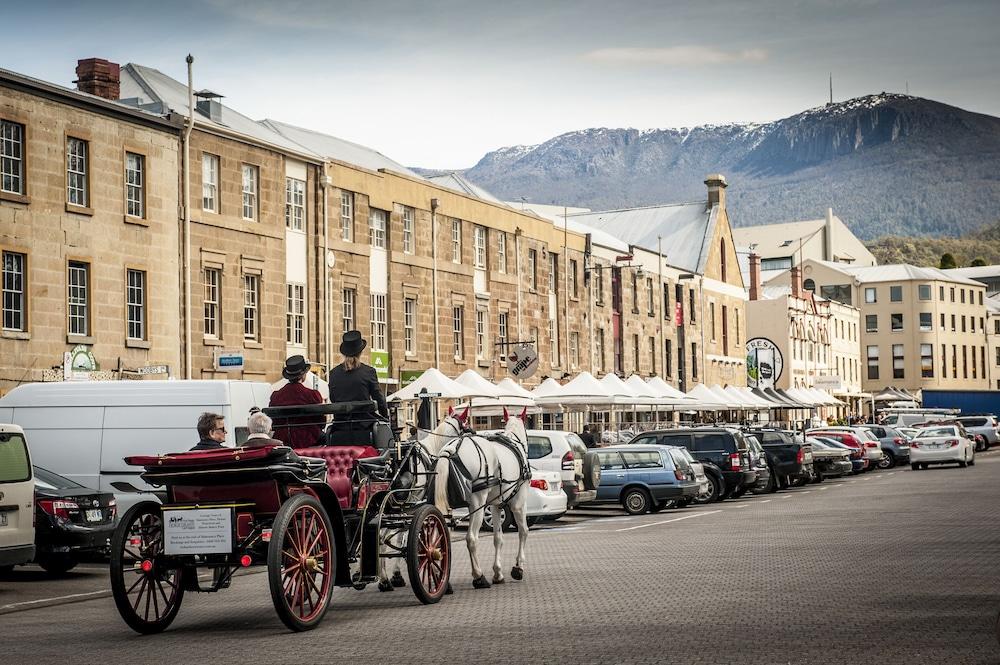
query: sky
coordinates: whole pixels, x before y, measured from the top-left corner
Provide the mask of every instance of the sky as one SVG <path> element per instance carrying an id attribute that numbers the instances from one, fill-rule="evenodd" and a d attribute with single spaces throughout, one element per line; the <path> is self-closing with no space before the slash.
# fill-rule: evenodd
<path id="1" fill-rule="evenodd" d="M 504 146 L 536 144 L 568 131 L 597 127 L 660 128 L 775 120 L 827 102 L 832 73 L 835 100 L 884 91 L 909 93 L 1000 117 L 1000 2 L 961 0 L 720 0 L 693 2 L 607 0 L 478 2 L 474 1 L 173 0 L 169 3 L 32 1 L 5 5 L 5 27 L 0 67 L 71 87 L 78 58 L 97 57 L 152 66 L 179 80 L 186 80 L 185 55 L 194 54 L 194 86 L 220 92 L 228 105 L 255 119 L 274 118 L 367 145 L 408 166 L 448 169 L 470 168 L 487 152 Z"/>

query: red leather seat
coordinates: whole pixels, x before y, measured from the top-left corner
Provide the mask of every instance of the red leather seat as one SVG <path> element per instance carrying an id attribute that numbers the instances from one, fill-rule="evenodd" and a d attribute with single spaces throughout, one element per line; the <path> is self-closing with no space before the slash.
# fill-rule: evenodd
<path id="1" fill-rule="evenodd" d="M 377 457 L 379 453 L 376 449 L 370 446 L 321 446 L 297 449 L 296 454 L 303 457 L 321 458 L 327 461 L 327 482 L 337 496 L 342 508 L 346 509 L 352 507 L 352 496 L 353 492 L 351 477 L 356 460 L 371 457 Z"/>

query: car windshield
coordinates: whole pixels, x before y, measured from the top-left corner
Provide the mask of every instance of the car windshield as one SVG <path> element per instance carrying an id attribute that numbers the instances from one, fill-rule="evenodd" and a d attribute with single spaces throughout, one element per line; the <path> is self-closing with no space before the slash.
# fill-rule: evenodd
<path id="1" fill-rule="evenodd" d="M 951 427 L 933 427 L 920 430 L 915 437 L 920 439 L 940 437 L 951 436 L 955 436 L 955 428 Z"/>
<path id="2" fill-rule="evenodd" d="M 35 466 L 34 470 L 36 485 L 55 490 L 62 490 L 85 489 L 83 486 L 67 478 L 40 467 Z"/>

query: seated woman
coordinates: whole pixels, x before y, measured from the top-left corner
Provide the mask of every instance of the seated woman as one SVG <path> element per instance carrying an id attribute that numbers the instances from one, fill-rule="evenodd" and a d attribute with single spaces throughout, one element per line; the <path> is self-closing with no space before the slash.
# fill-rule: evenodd
<path id="1" fill-rule="evenodd" d="M 274 407 L 314 405 L 323 403 L 323 397 L 318 391 L 305 387 L 304 382 L 311 365 L 302 355 L 293 355 L 287 359 L 281 374 L 289 383 L 271 395 L 269 406 Z M 323 432 L 322 423 L 314 416 L 299 416 L 297 417 L 282 417 L 276 425 L 275 437 L 294 449 L 317 446 Z"/>
<path id="2" fill-rule="evenodd" d="M 246 447 L 260 447 L 270 445 L 285 445 L 282 441 L 271 438 L 272 426 L 273 426 L 272 419 L 261 411 L 253 411 L 249 417 L 247 425 L 249 434 L 244 445 Z"/>

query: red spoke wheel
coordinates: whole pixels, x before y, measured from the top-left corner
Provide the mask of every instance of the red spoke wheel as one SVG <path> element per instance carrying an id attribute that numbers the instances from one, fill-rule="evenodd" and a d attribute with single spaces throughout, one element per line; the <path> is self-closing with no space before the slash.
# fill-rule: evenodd
<path id="1" fill-rule="evenodd" d="M 322 620 L 329 607 L 336 569 L 336 560 L 331 526 L 325 510 L 316 498 L 307 494 L 297 494 L 281 505 L 272 526 L 272 536 L 268 549 L 268 571 L 270 591 L 275 608 L 282 622 L 292 630 L 303 631 L 315 628 Z"/>
<path id="2" fill-rule="evenodd" d="M 160 504 L 146 501 L 135 505 L 125 513 L 114 533 L 110 561 L 111 588 L 116 605 L 124 621 L 135 631 L 144 634 L 158 633 L 166 629 L 176 617 L 183 598 L 184 589 L 182 583 L 183 567 L 171 567 L 164 554 L 163 529 Z"/>
<path id="3" fill-rule="evenodd" d="M 440 511 L 434 506 L 425 504 L 418 507 L 413 516 L 408 535 L 406 553 L 408 575 L 412 589 L 419 600 L 425 604 L 438 603 L 446 592 L 450 577 L 451 553 L 450 538 L 445 521 Z"/>

